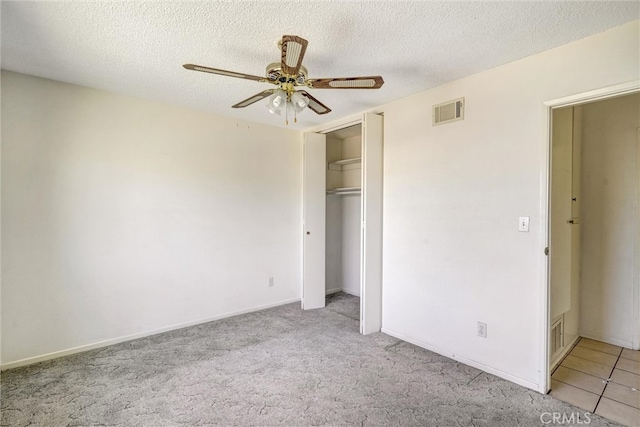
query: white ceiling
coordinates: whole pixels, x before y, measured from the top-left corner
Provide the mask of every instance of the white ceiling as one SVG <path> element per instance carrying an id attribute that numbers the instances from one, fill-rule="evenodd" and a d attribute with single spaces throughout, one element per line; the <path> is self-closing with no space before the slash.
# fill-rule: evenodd
<path id="1" fill-rule="evenodd" d="M 284 127 L 283 119 L 269 114 L 263 100 L 244 109 L 232 109 L 231 105 L 272 86 L 268 84 L 184 70 L 182 64 L 191 63 L 262 76 L 268 63 L 279 61 L 278 39 L 284 34 L 299 35 L 309 41 L 304 63 L 311 78 L 382 75 L 386 83 L 380 90 L 308 90 L 334 111 L 321 117 L 307 109 L 290 128 L 302 129 L 338 119 L 435 86 L 585 37 L 639 18 L 640 2 L 549 2 L 401 2 L 397 1 L 229 2 L 3 2 L 1 12 L 2 68 L 8 70 L 212 112 L 218 114 Z"/>

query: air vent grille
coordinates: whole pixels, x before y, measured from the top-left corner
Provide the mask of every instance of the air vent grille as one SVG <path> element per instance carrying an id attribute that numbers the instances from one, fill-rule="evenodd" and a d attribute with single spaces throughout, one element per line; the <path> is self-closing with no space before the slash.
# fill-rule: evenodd
<path id="1" fill-rule="evenodd" d="M 460 98 L 433 106 L 433 126 L 465 119 L 464 118 L 464 98 Z"/>
<path id="2" fill-rule="evenodd" d="M 551 333 L 550 352 L 552 356 L 552 361 L 556 354 L 564 348 L 563 318 L 562 317 L 552 324 Z"/>

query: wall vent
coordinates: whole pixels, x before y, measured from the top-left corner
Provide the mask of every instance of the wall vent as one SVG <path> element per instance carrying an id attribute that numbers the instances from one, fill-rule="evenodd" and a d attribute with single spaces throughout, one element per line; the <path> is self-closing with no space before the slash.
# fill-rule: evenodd
<path id="1" fill-rule="evenodd" d="M 563 320 L 563 316 L 562 316 L 552 324 L 551 331 L 551 338 L 550 347 L 551 361 L 564 347 L 564 341 Z"/>
<path id="2" fill-rule="evenodd" d="M 460 120 L 464 120 L 464 98 L 459 98 L 454 100 L 453 100 L 433 106 L 433 126 Z"/>

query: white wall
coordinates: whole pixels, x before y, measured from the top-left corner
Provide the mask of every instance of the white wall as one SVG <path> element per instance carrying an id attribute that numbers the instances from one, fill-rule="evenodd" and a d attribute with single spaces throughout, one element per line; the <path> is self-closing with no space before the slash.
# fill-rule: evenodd
<path id="1" fill-rule="evenodd" d="M 581 297 L 580 334 L 587 337 L 632 348 L 633 335 L 638 327 L 634 324 L 633 301 L 634 263 L 634 231 L 638 218 L 633 216 L 637 188 L 636 159 L 637 130 L 640 126 L 640 95 L 636 94 L 583 105 L 582 132 L 582 213 L 581 226 L 582 230 Z"/>
<path id="2" fill-rule="evenodd" d="M 383 331 L 474 365 L 526 386 L 542 391 L 544 379 L 543 364 L 545 303 L 541 296 L 546 279 L 544 275 L 546 236 L 541 228 L 544 212 L 547 131 L 545 101 L 639 79 L 639 27 L 637 21 L 576 42 L 447 84 L 383 106 L 385 121 L 384 192 Z M 431 106 L 458 97 L 466 97 L 465 120 L 431 127 Z M 517 232 L 518 216 L 531 216 L 531 232 Z M 488 339 L 476 337 L 477 320 L 488 323 Z"/>
<path id="3" fill-rule="evenodd" d="M 360 296 L 361 266 L 361 214 L 362 196 L 358 194 L 354 194 L 341 197 L 342 201 L 342 290 L 353 295 Z"/>
<path id="4" fill-rule="evenodd" d="M 9 72 L 2 72 L 2 365 L 55 352 L 299 299 L 301 271 L 301 137 L 300 132 L 223 118 L 204 113 Z M 268 277 L 275 277 L 275 287 L 268 287 Z"/>
<path id="5" fill-rule="evenodd" d="M 336 292 L 342 290 L 342 197 L 335 195 L 327 195 L 326 200 L 325 263 L 325 291 L 329 293 Z M 327 134 L 326 142 L 327 152 L 326 163 L 333 161 L 340 160 L 342 153 L 342 140 Z M 342 173 L 338 170 L 332 170 L 327 168 L 327 189 L 332 189 L 342 187 Z"/>
<path id="6" fill-rule="evenodd" d="M 360 296 L 361 269 L 361 218 L 362 196 L 355 194 L 342 197 L 342 289 L 350 294 Z M 345 138 L 342 142 L 342 159 L 362 157 L 362 135 Z M 343 173 L 343 187 L 361 187 L 361 176 L 362 172 L 361 163 L 345 166 Z"/>

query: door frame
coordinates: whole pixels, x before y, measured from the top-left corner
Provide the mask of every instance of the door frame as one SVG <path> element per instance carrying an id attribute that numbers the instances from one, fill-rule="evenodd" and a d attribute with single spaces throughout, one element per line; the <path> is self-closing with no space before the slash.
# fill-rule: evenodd
<path id="1" fill-rule="evenodd" d="M 362 153 L 362 164 L 361 177 L 362 181 L 361 204 L 361 247 L 360 320 L 360 333 L 364 335 L 382 331 L 382 236 L 383 224 L 382 220 L 383 210 L 383 154 L 384 124 L 382 115 L 370 113 L 364 113 L 361 127 L 362 131 L 361 149 Z"/>
<path id="2" fill-rule="evenodd" d="M 539 350 L 539 392 L 546 394 L 550 389 L 551 379 L 549 350 L 551 321 L 550 316 L 550 268 L 549 257 L 544 254 L 544 247 L 549 248 L 550 236 L 550 189 L 552 126 L 552 109 L 573 106 L 634 93 L 640 92 L 640 79 L 568 96 L 545 101 L 541 107 L 543 120 L 543 134 L 541 147 L 542 153 L 540 196 L 541 203 L 540 218 L 541 218 L 540 239 L 545 244 L 540 252 L 542 257 L 539 291 L 540 305 L 543 309 L 543 314 L 540 321 L 541 339 Z M 635 241 L 635 256 L 633 296 L 634 300 L 633 317 L 636 323 L 636 331 L 633 337 L 634 348 L 640 346 L 640 229 L 640 225 L 636 220 Z M 634 216 L 638 217 L 640 213 L 640 188 L 637 188 Z M 640 163 L 636 163 L 637 172 L 640 177 Z M 636 152 L 637 158 L 640 162 L 640 152 Z"/>

